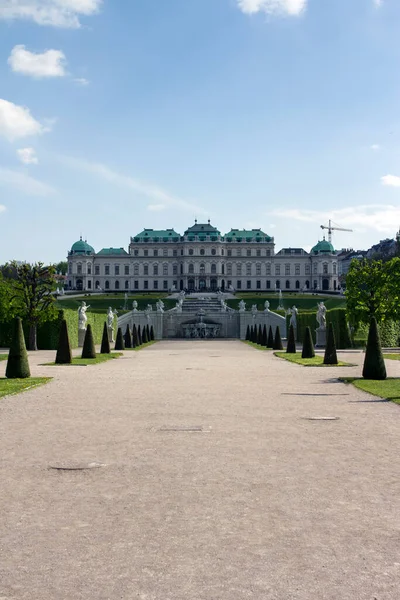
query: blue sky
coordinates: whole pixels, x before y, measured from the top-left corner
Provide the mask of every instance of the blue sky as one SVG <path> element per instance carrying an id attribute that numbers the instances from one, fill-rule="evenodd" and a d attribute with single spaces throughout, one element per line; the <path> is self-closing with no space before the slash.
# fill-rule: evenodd
<path id="1" fill-rule="evenodd" d="M 82 234 L 95 248 L 128 246 L 130 237 L 146 227 L 161 228 L 174 227 L 180 234 L 197 219 L 209 219 L 220 229 L 259 227 L 275 237 L 276 247 L 301 246 L 308 249 L 324 234 L 319 227 L 331 218 L 338 226 L 354 229 L 353 233 L 335 232 L 334 247 L 367 248 L 380 239 L 394 236 L 400 224 L 400 123 L 399 108 L 400 4 L 397 0 L 93 0 L 0 0 L 0 263 L 11 259 L 52 262 L 64 259 L 70 246 Z"/>

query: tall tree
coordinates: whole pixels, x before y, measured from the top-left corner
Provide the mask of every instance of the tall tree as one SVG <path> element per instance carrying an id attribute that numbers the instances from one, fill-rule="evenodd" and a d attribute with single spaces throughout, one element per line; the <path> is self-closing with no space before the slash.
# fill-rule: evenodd
<path id="1" fill-rule="evenodd" d="M 400 258 L 396 257 L 386 262 L 370 260 L 353 260 L 346 278 L 346 296 L 347 312 L 350 322 L 356 327 L 361 323 L 369 324 L 374 316 L 378 323 L 389 319 L 398 318 L 400 313 Z"/>
<path id="2" fill-rule="evenodd" d="M 23 319 L 29 326 L 29 336 L 27 345 L 29 350 L 37 350 L 37 327 L 39 323 L 48 320 L 56 314 L 54 306 L 54 297 L 52 293 L 55 280 L 54 278 L 55 270 L 53 266 L 44 266 L 44 264 L 39 262 L 32 265 L 25 263 L 19 264 L 14 261 L 10 266 L 16 273 L 16 279 L 8 279 L 11 291 L 10 298 L 10 302 L 15 304 L 15 313 Z"/>

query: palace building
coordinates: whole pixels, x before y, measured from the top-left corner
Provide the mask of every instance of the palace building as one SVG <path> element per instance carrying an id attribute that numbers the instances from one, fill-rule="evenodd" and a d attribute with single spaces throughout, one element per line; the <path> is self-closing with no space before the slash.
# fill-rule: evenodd
<path id="1" fill-rule="evenodd" d="M 338 289 L 338 259 L 332 244 L 324 239 L 320 241 L 308 252 L 301 248 L 284 248 L 275 253 L 275 239 L 259 229 L 246 230 L 232 229 L 224 235 L 210 223 L 200 223 L 196 222 L 181 235 L 173 229 L 159 230 L 145 229 L 131 238 L 128 251 L 123 248 L 104 248 L 96 253 L 93 247 L 81 239 L 73 244 L 68 256 L 67 288 L 88 291 L 124 291 L 131 292 L 154 291 L 166 292 L 182 290 L 191 291 L 272 291 L 279 289 L 286 291 L 307 290 L 334 291 Z"/>

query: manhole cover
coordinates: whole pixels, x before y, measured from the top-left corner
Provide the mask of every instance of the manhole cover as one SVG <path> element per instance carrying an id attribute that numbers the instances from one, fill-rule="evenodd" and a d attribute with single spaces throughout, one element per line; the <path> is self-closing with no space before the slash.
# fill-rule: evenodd
<path id="1" fill-rule="evenodd" d="M 55 470 L 63 470 L 67 471 L 72 470 L 83 470 L 100 468 L 106 466 L 105 464 L 96 462 L 85 463 L 81 462 L 62 462 L 58 463 L 55 463 L 48 468 Z"/>
<path id="2" fill-rule="evenodd" d="M 163 426 L 157 431 L 164 432 L 205 432 L 209 431 L 208 429 L 203 427 L 204 426 Z"/>
<path id="3" fill-rule="evenodd" d="M 341 419 L 338 417 L 333 416 L 322 417 L 316 416 L 318 417 L 307 417 L 303 418 L 306 420 L 315 421 L 335 421 Z"/>

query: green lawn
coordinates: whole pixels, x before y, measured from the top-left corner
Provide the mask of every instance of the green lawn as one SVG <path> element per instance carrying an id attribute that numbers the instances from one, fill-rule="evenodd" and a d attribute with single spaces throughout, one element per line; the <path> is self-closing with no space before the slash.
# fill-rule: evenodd
<path id="1" fill-rule="evenodd" d="M 8 359 L 8 354 L 0 354 L 0 361 L 3 361 Z"/>
<path id="2" fill-rule="evenodd" d="M 83 359 L 78 357 L 74 357 L 71 364 L 59 365 L 53 362 L 51 363 L 46 363 L 42 366 L 86 366 L 98 364 L 106 362 L 110 360 L 116 359 L 123 355 L 121 352 L 113 352 L 109 354 L 97 354 L 96 359 Z"/>
<path id="3" fill-rule="evenodd" d="M 246 341 L 243 342 L 250 346 L 256 349 L 265 351 L 266 350 L 272 351 L 272 348 L 268 348 L 257 344 L 246 340 Z"/>
<path id="4" fill-rule="evenodd" d="M 339 361 L 338 365 L 324 365 L 323 361 L 324 357 L 320 355 L 317 355 L 313 358 L 303 359 L 300 352 L 293 354 L 289 354 L 285 352 L 275 352 L 274 354 L 278 357 L 302 366 L 325 367 L 332 367 L 343 366 L 350 367 L 355 365 L 348 363 Z"/>
<path id="5" fill-rule="evenodd" d="M 12 379 L 0 378 L 0 398 L 5 396 L 17 394 L 27 390 L 49 382 L 52 378 L 42 377 L 40 378 Z"/>
<path id="6" fill-rule="evenodd" d="M 400 353 L 396 353 L 392 354 L 388 353 L 387 354 L 383 354 L 384 358 L 387 359 L 391 360 L 395 360 L 399 361 L 400 359 Z"/>
<path id="7" fill-rule="evenodd" d="M 109 293 L 111 294 L 83 295 L 76 298 L 68 298 L 68 296 L 58 297 L 56 304 L 57 309 L 71 309 L 77 311 L 83 300 L 90 306 L 89 312 L 100 313 L 105 313 L 110 306 L 120 314 L 124 313 L 125 300 L 123 294 L 118 295 Z M 154 294 L 128 295 L 127 305 L 128 311 L 132 310 L 132 303 L 135 299 L 138 303 L 138 310 L 144 310 L 148 304 L 152 304 L 155 311 L 155 304 L 158 299 L 162 299 L 165 305 L 166 310 L 175 306 L 177 301 L 171 300 L 167 300 L 164 293 L 160 292 L 159 294 Z"/>
<path id="8" fill-rule="evenodd" d="M 134 348 L 125 348 L 124 351 L 140 351 L 158 342 L 155 340 Z"/>
<path id="9" fill-rule="evenodd" d="M 360 378 L 341 378 L 339 379 L 345 383 L 351 383 L 356 387 L 375 396 L 400 404 L 400 378 L 389 378 L 383 381 L 373 380 L 368 380 Z"/>

